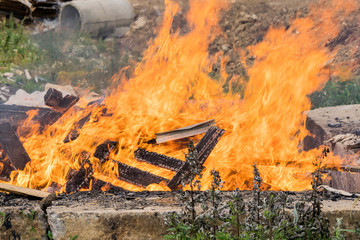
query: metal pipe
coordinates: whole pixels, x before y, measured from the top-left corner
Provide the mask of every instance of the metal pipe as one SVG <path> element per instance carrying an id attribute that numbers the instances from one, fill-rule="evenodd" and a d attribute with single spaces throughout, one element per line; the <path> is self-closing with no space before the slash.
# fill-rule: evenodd
<path id="1" fill-rule="evenodd" d="M 74 0 L 63 5 L 60 14 L 60 25 L 62 29 L 77 32 L 84 32 L 99 35 L 111 32 L 117 27 L 128 26 L 131 24 L 134 18 L 134 13 L 131 4 L 126 0 Z"/>

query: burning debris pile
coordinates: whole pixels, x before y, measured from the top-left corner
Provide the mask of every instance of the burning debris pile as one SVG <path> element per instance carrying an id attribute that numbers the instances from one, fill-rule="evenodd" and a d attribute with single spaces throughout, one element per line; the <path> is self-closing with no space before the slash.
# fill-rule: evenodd
<path id="1" fill-rule="evenodd" d="M 311 108 L 307 96 L 324 85 L 331 74 L 328 64 L 335 54 L 325 47 L 329 40 L 337 38 L 341 28 L 340 19 L 350 14 L 357 6 L 353 1 L 336 1 L 312 8 L 307 18 L 295 19 L 287 29 L 270 28 L 263 41 L 247 49 L 255 60 L 248 72 L 249 78 L 243 98 L 234 90 L 224 91 L 224 86 L 233 83 L 222 66 L 216 79 L 209 75 L 213 64 L 220 62 L 223 67 L 226 60 L 221 54 L 214 56 L 209 55 L 209 45 L 221 32 L 218 24 L 220 11 L 229 7 L 225 1 L 213 0 L 204 2 L 191 0 L 186 20 L 189 30 L 185 34 L 173 29 L 173 21 L 181 6 L 172 1 L 167 1 L 162 25 L 131 77 L 127 80 L 121 72 L 113 78 L 114 86 L 110 94 L 105 99 L 89 103 L 70 96 L 63 96 L 53 89 L 46 94 L 44 102 L 53 109 L 27 109 L 28 118 L 16 127 L 17 139 L 15 132 L 8 130 L 11 123 L 3 126 L 17 144 L 22 144 L 28 155 L 6 179 L 12 184 L 36 189 L 70 193 L 84 189 L 97 189 L 106 190 L 112 188 L 134 191 L 151 190 L 173 190 L 179 187 L 181 178 L 189 167 L 183 159 L 187 143 L 177 139 L 189 138 L 197 142 L 198 161 L 204 168 L 201 189 L 208 189 L 211 184 L 211 169 L 219 171 L 225 183 L 224 190 L 252 189 L 252 167 L 255 162 L 263 178 L 264 187 L 271 190 L 305 190 L 311 187 L 311 173 L 315 168 L 313 162 L 322 152 L 318 149 L 303 151 L 303 140 L 308 134 L 305 124 L 306 118 L 303 112 Z M 342 160 L 330 154 L 324 161 L 329 168 L 341 166 Z M 5 154 L 16 168 L 16 158 L 3 146 Z"/>
<path id="2" fill-rule="evenodd" d="M 54 123 L 66 112 L 75 105 L 79 98 L 74 96 L 68 95 L 63 97 L 61 92 L 53 88 L 49 88 L 44 97 L 45 104 L 53 109 L 28 107 L 13 105 L 3 105 L 1 116 L 11 118 L 6 114 L 11 114 L 11 117 L 15 117 L 16 121 L 11 122 L 6 122 L 0 125 L 0 144 L 2 148 L 2 153 L 0 179 L 5 180 L 10 180 L 10 174 L 12 171 L 23 170 L 28 162 L 32 161 L 21 143 L 14 129 L 17 129 L 20 121 L 26 119 L 26 112 L 32 110 L 40 111 L 32 121 L 37 121 L 41 132 L 46 126 Z M 182 177 L 186 175 L 189 167 L 187 162 L 160 154 L 153 152 L 149 152 L 141 147 L 134 152 L 136 160 L 175 172 L 174 177 L 170 180 L 130 166 L 117 162 L 118 179 L 145 188 L 151 184 L 165 184 L 172 190 L 177 189 L 181 184 Z M 161 142 L 188 137 L 206 132 L 195 148 L 198 153 L 198 165 L 202 166 L 225 131 L 214 126 L 213 120 L 165 133 L 160 133 L 161 138 Z M 124 190 L 116 187 L 93 176 L 94 170 L 90 161 L 89 162 L 90 154 L 86 152 L 81 152 L 81 165 L 79 170 L 70 169 L 66 177 L 66 181 L 65 193 L 71 193 L 76 192 L 83 188 L 88 190 L 91 186 L 93 189 L 112 188 Z M 101 164 L 112 160 L 109 156 L 111 152 L 117 151 L 118 146 L 118 142 L 112 141 L 106 141 L 96 147 L 93 157 L 97 158 Z M 89 113 L 74 124 L 70 131 L 64 140 L 65 144 L 70 142 L 76 140 L 82 127 L 90 120 L 91 113 Z M 102 99 L 89 103 L 86 108 L 91 111 L 93 107 L 101 104 Z M 164 135 L 177 132 L 181 132 L 182 136 L 175 137 L 170 134 L 170 139 L 164 139 Z"/>

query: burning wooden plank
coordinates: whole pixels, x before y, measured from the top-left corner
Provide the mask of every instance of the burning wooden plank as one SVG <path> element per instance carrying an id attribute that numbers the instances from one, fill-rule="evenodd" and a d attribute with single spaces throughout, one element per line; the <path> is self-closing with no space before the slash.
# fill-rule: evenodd
<path id="1" fill-rule="evenodd" d="M 23 170 L 28 162 L 32 161 L 31 160 L 19 139 L 17 135 L 13 129 L 10 123 L 2 123 L 4 124 L 0 124 L 0 144 L 11 162 L 16 169 L 17 170 Z"/>
<path id="2" fill-rule="evenodd" d="M 79 98 L 75 96 L 67 95 L 61 99 L 61 101 L 58 100 L 59 95 L 58 91 L 50 87 L 44 97 L 45 104 L 49 104 L 50 103 L 55 111 L 50 112 L 44 115 L 39 121 L 41 125 L 41 126 L 45 127 L 46 125 L 50 125 L 54 123 L 68 110 L 78 102 Z"/>
<path id="3" fill-rule="evenodd" d="M 49 88 L 44 97 L 44 101 L 45 105 L 56 108 L 60 106 L 63 100 L 63 96 L 62 92 L 59 91 L 53 88 Z"/>
<path id="4" fill-rule="evenodd" d="M 44 198 L 48 197 L 51 193 L 41 191 L 33 189 L 21 187 L 9 184 L 1 183 L 0 184 L 0 189 L 1 191 L 5 191 L 11 193 L 23 195 L 31 196 L 39 198 Z"/>
<path id="5" fill-rule="evenodd" d="M 65 191 L 66 193 L 70 193 L 79 191 L 80 189 L 84 187 L 88 187 L 92 178 L 93 170 L 92 165 L 89 160 L 89 158 L 88 158 L 84 161 L 83 161 L 82 165 L 78 171 L 74 170 L 69 171 L 68 176 L 69 180 L 66 184 Z"/>
<path id="6" fill-rule="evenodd" d="M 199 141 L 195 147 L 195 148 L 198 152 L 198 161 L 199 165 L 203 165 L 203 164 L 206 160 L 218 142 L 220 138 L 224 133 L 225 132 L 224 130 L 214 126 L 209 128 L 203 138 Z M 188 171 L 189 167 L 188 163 L 183 165 L 183 166 L 168 183 L 167 185 L 170 189 L 174 190 L 178 189 L 179 185 L 181 185 L 181 181 L 183 178 L 185 174 L 185 177 Z"/>
<path id="7" fill-rule="evenodd" d="M 214 119 L 196 124 L 181 128 L 170 131 L 158 133 L 155 133 L 156 137 L 156 143 L 162 143 L 166 142 L 180 139 L 204 133 L 212 126 L 216 124 Z"/>
<path id="8" fill-rule="evenodd" d="M 100 161 L 102 163 L 108 160 L 109 160 L 109 156 L 111 152 L 112 151 L 117 148 L 118 144 L 118 142 L 114 141 L 106 141 L 106 142 L 97 146 L 94 155 L 94 157 L 98 158 Z"/>
<path id="9" fill-rule="evenodd" d="M 79 136 L 79 132 L 82 127 L 89 121 L 92 114 L 92 111 L 86 115 L 86 116 L 82 118 L 72 126 L 72 128 L 65 138 L 63 142 L 66 143 L 75 140 Z M 100 99 L 89 103 L 86 108 L 93 108 L 102 104 L 103 100 L 104 99 Z M 85 110 L 86 112 L 86 109 Z"/>
<path id="10" fill-rule="evenodd" d="M 120 187 L 115 186 L 110 183 L 106 182 L 96 178 L 91 179 L 93 180 L 91 188 L 92 191 L 107 191 L 124 192 L 128 192 L 128 191 Z"/>
<path id="11" fill-rule="evenodd" d="M 185 163 L 185 162 L 175 158 L 170 157 L 160 154 L 153 152 L 146 151 L 145 149 L 139 148 L 134 152 L 135 156 L 135 158 L 139 161 L 147 162 L 147 163 L 167 169 L 174 171 L 178 171 L 182 168 Z"/>
<path id="12" fill-rule="evenodd" d="M 118 165 L 119 179 L 133 184 L 139 186 L 146 188 L 149 185 L 154 183 L 158 184 L 162 182 L 166 183 L 169 181 L 168 180 L 164 178 L 136 168 L 117 162 L 115 163 Z"/>
<path id="13" fill-rule="evenodd" d="M 31 110 L 37 110 L 37 114 L 34 118 L 34 122 L 38 120 L 45 115 L 50 113 L 54 111 L 48 108 L 34 107 L 23 106 L 17 105 L 12 105 L 0 104 L 0 123 L 2 123 L 9 122 L 15 129 L 20 125 L 22 121 L 26 120 L 28 117 L 27 112 Z"/>
<path id="14" fill-rule="evenodd" d="M 0 180 L 5 181 L 10 181 L 10 175 L 12 171 L 16 170 L 13 165 L 9 159 L 6 155 L 4 152 L 0 158 Z"/>

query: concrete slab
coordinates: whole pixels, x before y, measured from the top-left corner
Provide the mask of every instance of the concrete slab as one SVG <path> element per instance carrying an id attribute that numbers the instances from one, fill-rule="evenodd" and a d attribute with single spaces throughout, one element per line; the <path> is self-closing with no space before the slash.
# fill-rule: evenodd
<path id="1" fill-rule="evenodd" d="M 0 193 L 0 212 L 10 217 L 2 222 L 0 229 L 0 239 L 47 239 L 46 234 L 49 230 L 55 240 L 71 239 L 75 237 L 79 240 L 117 239 L 130 240 L 140 240 L 163 239 L 166 229 L 164 218 L 168 213 L 181 211 L 181 205 L 173 192 L 118 193 L 94 192 L 81 192 L 76 194 L 66 195 L 60 195 L 58 199 L 54 201 L 52 205 L 46 209 L 46 215 L 38 205 L 40 200 L 30 200 Z M 355 229 L 357 223 L 360 219 L 360 202 L 356 204 L 355 199 L 348 198 L 337 201 L 323 200 L 323 212 L 329 219 L 331 226 L 335 226 L 337 218 L 343 217 L 343 229 Z M 304 198 L 305 192 L 292 193 L 288 196 L 293 200 Z M 243 194 L 245 201 L 251 196 L 251 192 L 245 190 Z M 224 197 L 228 198 L 231 193 L 224 191 Z M 353 239 L 350 235 L 347 239 Z"/>

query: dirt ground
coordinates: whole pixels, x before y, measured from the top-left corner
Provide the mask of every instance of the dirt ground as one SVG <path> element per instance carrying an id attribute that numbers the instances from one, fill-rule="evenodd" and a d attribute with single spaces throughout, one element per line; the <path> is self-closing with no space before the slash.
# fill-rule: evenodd
<path id="1" fill-rule="evenodd" d="M 262 40 L 265 34 L 270 26 L 283 27 L 288 27 L 291 22 L 296 16 L 302 16 L 306 15 L 309 4 L 317 1 L 311 0 L 275 0 L 271 1 L 257 0 L 250 1 L 238 0 L 233 0 L 228 10 L 224 11 L 221 18 L 220 25 L 224 33 L 222 36 L 218 36 L 209 47 L 209 53 L 213 54 L 223 50 L 225 56 L 230 56 L 230 60 L 227 64 L 226 69 L 229 74 L 238 74 L 246 76 L 246 73 L 240 59 L 237 49 L 243 49 L 250 45 L 255 44 Z M 130 0 L 131 4 L 133 5 L 137 20 L 131 25 L 130 32 L 119 41 L 123 49 L 128 52 L 136 59 L 140 59 L 143 52 L 146 49 L 148 41 L 155 36 L 155 31 L 161 23 L 162 18 L 162 14 L 165 8 L 163 0 L 144 1 L 138 0 Z M 186 23 L 183 16 L 180 15 L 185 12 L 188 6 L 188 1 L 181 0 L 180 3 L 184 10 L 174 20 L 175 27 L 183 27 Z"/>
<path id="2" fill-rule="evenodd" d="M 232 0 L 229 10 L 223 11 L 220 24 L 224 34 L 217 37 L 209 47 L 209 53 L 213 54 L 223 50 L 225 56 L 229 56 L 229 60 L 226 65 L 226 69 L 230 76 L 235 75 L 239 75 L 246 79 L 247 77 L 246 70 L 242 63 L 244 59 L 239 55 L 239 49 L 244 49 L 261 41 L 266 33 L 270 26 L 288 28 L 291 24 L 293 18 L 306 16 L 308 13 L 309 6 L 319 2 L 316 0 L 273 0 L 269 1 L 261 0 Z M 165 7 L 163 0 L 142 1 L 143 0 L 130 0 L 136 15 L 136 21 L 131 25 L 130 30 L 123 38 L 119 40 L 122 49 L 127 53 L 135 60 L 140 60 L 143 52 L 147 47 L 148 41 L 155 36 L 155 31 L 161 23 L 163 11 Z M 353 66 L 359 63 L 360 50 L 351 50 L 360 43 L 360 39 L 358 31 L 354 31 L 357 27 L 357 20 L 358 13 L 341 20 L 343 27 L 337 39 L 334 39 L 327 47 L 332 51 L 339 45 L 341 45 L 333 62 L 337 64 L 341 63 L 345 67 Z M 188 6 L 188 0 L 178 0 L 184 10 L 179 15 L 175 17 L 173 25 L 180 28 L 186 25 L 184 14 Z M 360 74 L 360 68 L 354 67 L 352 72 L 356 75 Z M 247 56 L 246 61 L 251 61 L 251 57 Z M 218 66 L 212 67 L 216 71 Z M 330 0 L 324 2 L 331 2 Z"/>

